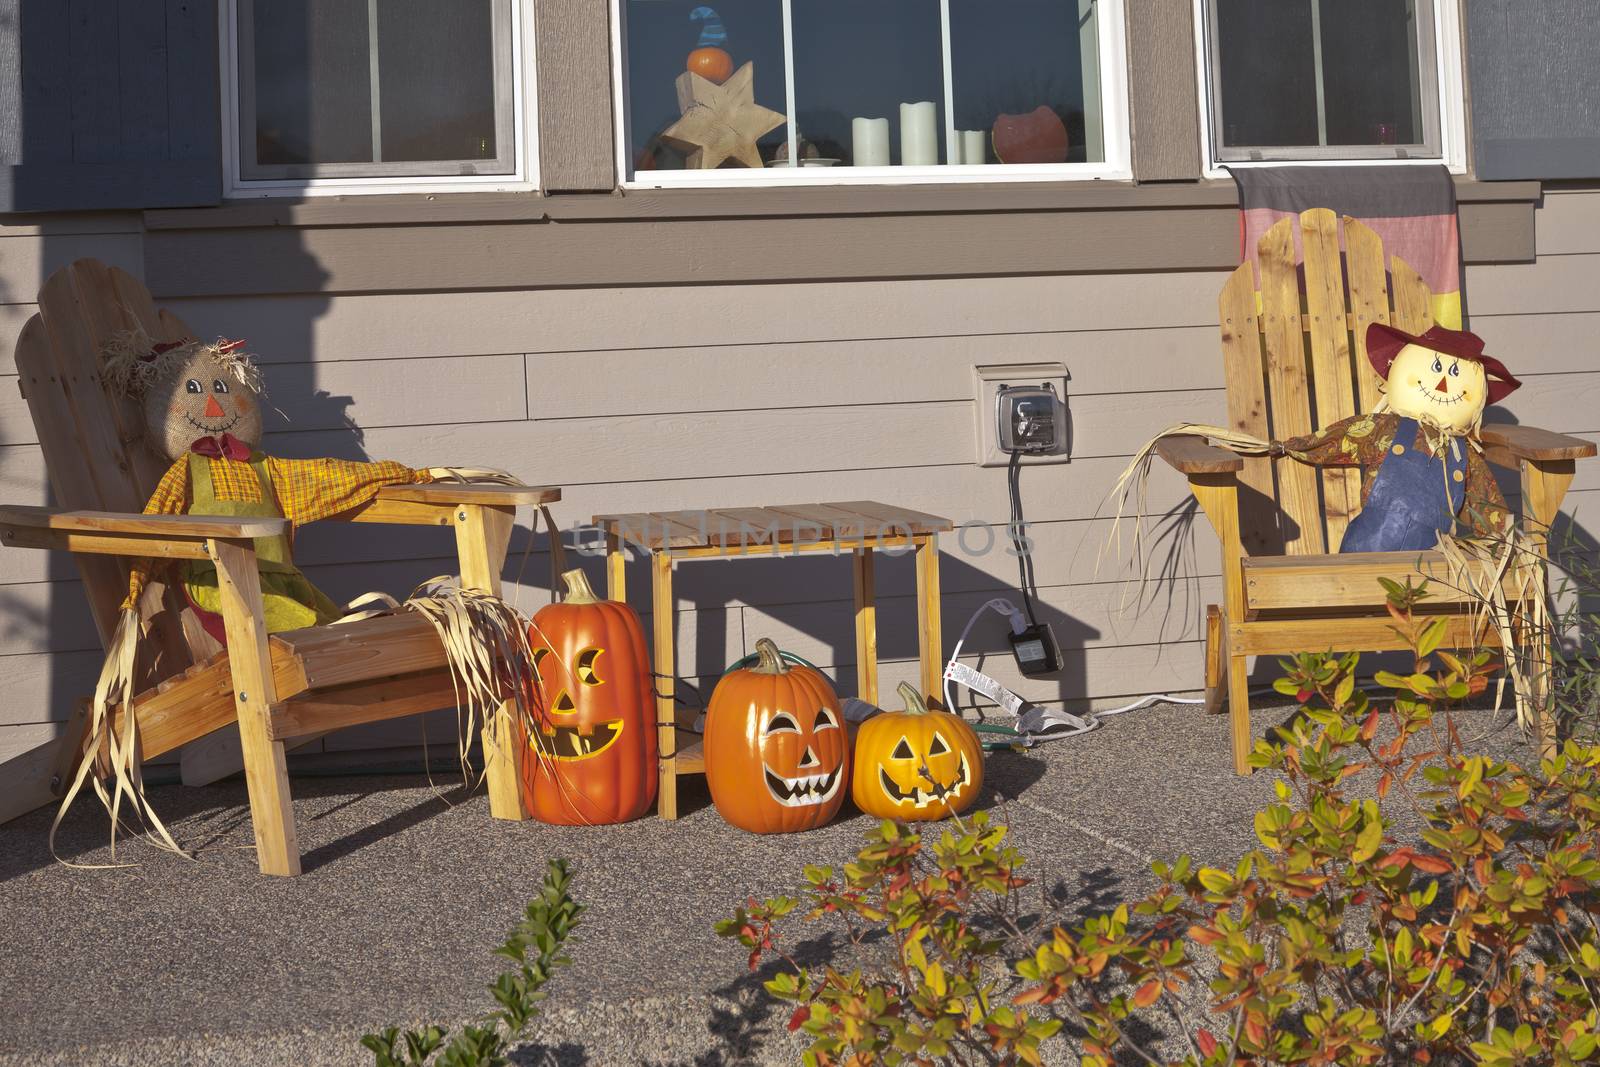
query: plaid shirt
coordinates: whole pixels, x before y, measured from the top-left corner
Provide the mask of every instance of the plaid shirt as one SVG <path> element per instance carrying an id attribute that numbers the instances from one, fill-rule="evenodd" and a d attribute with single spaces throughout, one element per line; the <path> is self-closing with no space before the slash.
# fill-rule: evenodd
<path id="1" fill-rule="evenodd" d="M 282 510 L 294 529 L 369 502 L 383 485 L 431 482 L 431 476 L 393 461 L 359 462 L 334 459 L 285 459 L 265 456 L 266 469 Z M 219 457 L 207 458 L 216 498 L 244 502 L 260 502 L 260 484 L 250 463 Z M 166 471 L 144 509 L 145 514 L 188 514 L 190 506 L 189 457 L 184 455 Z M 157 561 L 146 559 L 133 562 L 128 598 L 123 604 L 124 610 L 135 605 Z"/>
<path id="2" fill-rule="evenodd" d="M 1394 445 L 1401 417 L 1391 412 L 1347 417 L 1319 431 L 1283 441 L 1285 449 L 1296 458 L 1316 466 L 1361 467 L 1362 473 L 1361 504 L 1365 506 L 1382 463 Z M 1464 479 L 1465 501 L 1459 517 L 1470 536 L 1487 536 L 1499 532 L 1492 524 L 1498 523 L 1501 531 L 1509 524 L 1510 518 L 1505 500 L 1480 450 L 1463 438 L 1460 443 L 1467 449 L 1467 464 Z M 1402 443 L 1432 456 L 1438 455 L 1428 445 L 1425 432 L 1419 428 L 1414 441 Z"/>

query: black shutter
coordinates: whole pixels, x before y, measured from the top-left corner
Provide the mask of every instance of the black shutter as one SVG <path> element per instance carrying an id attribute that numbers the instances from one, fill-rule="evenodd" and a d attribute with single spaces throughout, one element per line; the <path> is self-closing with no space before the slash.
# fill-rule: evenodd
<path id="1" fill-rule="evenodd" d="M 217 0 L 0 0 L 0 212 L 19 212 L 193 206 L 219 203 L 221 178 L 218 96 Z"/>
<path id="2" fill-rule="evenodd" d="M 1475 170 L 1480 179 L 1600 178 L 1600 0 L 1467 0 L 1468 68 Z"/>

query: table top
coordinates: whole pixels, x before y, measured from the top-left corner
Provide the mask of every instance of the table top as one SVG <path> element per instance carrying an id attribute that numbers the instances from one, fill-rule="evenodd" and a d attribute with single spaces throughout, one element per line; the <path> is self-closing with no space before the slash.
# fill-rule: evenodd
<path id="1" fill-rule="evenodd" d="M 625 541 L 651 550 L 768 544 L 819 543 L 928 535 L 953 529 L 952 520 L 936 515 L 873 501 L 840 502 L 678 511 L 595 515 L 593 524 Z"/>

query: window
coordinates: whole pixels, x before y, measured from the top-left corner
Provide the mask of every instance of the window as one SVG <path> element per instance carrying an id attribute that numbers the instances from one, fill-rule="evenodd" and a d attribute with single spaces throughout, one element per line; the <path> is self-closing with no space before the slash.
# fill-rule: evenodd
<path id="1" fill-rule="evenodd" d="M 231 0 L 232 69 L 227 115 L 232 121 L 230 153 L 235 191 L 252 187 L 381 184 L 446 184 L 525 179 L 519 146 L 518 69 L 521 52 L 517 38 L 518 2 L 511 0 Z"/>
<path id="2" fill-rule="evenodd" d="M 613 0 L 617 6 L 619 163 L 625 178 L 642 185 L 996 180 L 1005 178 L 1126 177 L 1128 173 L 1120 0 L 696 0 Z"/>
<path id="3" fill-rule="evenodd" d="M 1453 38 L 1441 30 L 1434 0 L 1203 0 L 1211 159 L 1223 163 L 1288 160 L 1447 159 L 1451 115 L 1441 115 L 1440 44 Z"/>

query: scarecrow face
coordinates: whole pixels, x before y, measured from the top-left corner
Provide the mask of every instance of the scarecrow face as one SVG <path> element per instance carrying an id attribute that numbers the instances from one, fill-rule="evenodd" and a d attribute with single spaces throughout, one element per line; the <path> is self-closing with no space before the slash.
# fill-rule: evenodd
<path id="1" fill-rule="evenodd" d="M 1487 382 L 1483 366 L 1478 362 L 1440 353 L 1417 344 L 1408 344 L 1396 354 L 1389 368 L 1386 389 L 1390 409 L 1402 416 L 1430 421 L 1447 430 L 1465 433 L 1475 425 L 1485 405 Z"/>
<path id="2" fill-rule="evenodd" d="M 610 749 L 624 731 L 625 719 L 611 716 L 607 697 L 601 689 L 607 681 L 599 671 L 605 650 L 595 647 L 582 648 L 566 671 L 549 661 L 550 648 L 542 647 L 535 650 L 535 667 L 553 694 L 550 699 L 549 716 L 541 725 L 535 741 L 543 755 L 561 761 L 578 761 L 591 759 Z"/>
<path id="3" fill-rule="evenodd" d="M 196 439 L 229 433 L 252 449 L 258 449 L 262 432 L 262 419 L 258 397 L 224 362 L 203 349 L 197 349 L 191 356 L 177 365 L 144 395 L 144 408 L 149 439 L 163 449 L 169 459 L 175 461 L 187 453 Z"/>
<path id="4" fill-rule="evenodd" d="M 763 781 L 771 798 L 784 807 L 806 807 L 831 803 L 841 788 L 846 752 L 846 739 L 837 711 L 822 706 L 809 715 L 803 710 L 772 709 L 763 712 L 758 722 Z"/>

